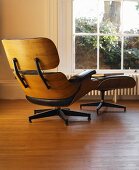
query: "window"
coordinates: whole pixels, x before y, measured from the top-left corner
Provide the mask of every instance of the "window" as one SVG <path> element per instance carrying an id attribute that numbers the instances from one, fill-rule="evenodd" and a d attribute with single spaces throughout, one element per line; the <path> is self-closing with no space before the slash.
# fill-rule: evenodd
<path id="1" fill-rule="evenodd" d="M 135 69 L 133 70 L 139 69 L 139 0 L 73 0 L 73 45 L 74 49 L 73 51 L 73 55 L 75 66 L 75 70 L 80 69 L 90 69 L 107 70 L 111 69 L 116 70 L 124 70 Z"/>

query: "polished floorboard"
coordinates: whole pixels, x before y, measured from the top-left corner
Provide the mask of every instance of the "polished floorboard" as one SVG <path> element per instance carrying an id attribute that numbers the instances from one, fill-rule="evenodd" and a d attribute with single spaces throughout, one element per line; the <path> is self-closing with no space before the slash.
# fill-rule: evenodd
<path id="1" fill-rule="evenodd" d="M 121 109 L 115 109 L 111 108 L 109 109 L 103 108 L 100 116 L 96 115 L 94 107 L 85 107 L 92 114 L 92 119 L 89 123 L 86 118 L 77 117 L 71 117 L 69 126 L 66 126 L 62 120 L 58 117 L 52 117 L 35 120 L 31 123 L 28 122 L 28 116 L 33 114 L 33 109 L 45 108 L 28 103 L 26 100 L 0 100 L 0 170 L 139 170 L 139 101 L 123 101 L 119 103 L 127 106 L 127 111 L 125 112 L 121 111 Z M 79 105 L 82 101 L 71 106 L 71 109 L 75 110 L 79 110 Z"/>

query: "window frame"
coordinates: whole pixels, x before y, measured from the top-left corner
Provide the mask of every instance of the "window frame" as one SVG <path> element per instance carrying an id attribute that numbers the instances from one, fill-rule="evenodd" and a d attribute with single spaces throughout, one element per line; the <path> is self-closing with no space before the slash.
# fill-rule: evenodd
<path id="1" fill-rule="evenodd" d="M 75 0 L 72 0 L 72 15 L 73 13 L 72 18 L 72 45 L 73 51 L 72 58 L 73 58 L 72 60 L 74 64 L 73 65 L 73 72 L 79 72 L 83 70 L 84 69 L 75 69 L 75 37 L 78 35 L 85 35 L 89 36 L 89 35 L 93 36 L 96 35 L 97 37 L 97 66 L 96 70 L 101 73 L 102 72 L 104 73 L 109 72 L 113 73 L 120 72 L 125 73 L 138 72 L 139 69 L 124 69 L 123 67 L 124 59 L 124 55 L 123 57 L 124 53 L 123 54 L 124 47 L 124 37 L 139 37 L 139 34 L 134 34 L 128 33 L 128 34 L 123 32 L 123 4 L 124 0 L 115 0 L 112 1 L 120 2 L 121 2 L 121 9 L 122 7 L 121 13 L 122 17 L 120 18 L 122 18 L 121 23 L 122 27 L 121 29 L 122 29 L 121 33 L 117 33 L 113 34 L 114 33 L 110 33 L 104 34 L 106 33 L 100 33 L 99 30 L 99 18 L 98 16 L 97 25 L 97 33 L 75 33 L 75 17 L 73 7 L 73 1 Z M 117 36 L 121 37 L 121 69 L 100 69 L 99 66 L 99 60 L 100 62 L 99 58 L 100 54 L 99 56 L 99 37 L 101 36 Z M 110 1 L 112 0 L 103 0 L 106 1 Z M 132 1 L 130 0 L 125 0 L 126 1 Z M 138 1 L 134 0 L 132 0 L 136 2 Z M 99 15 L 98 13 L 97 15 Z"/>
<path id="2" fill-rule="evenodd" d="M 58 71 L 62 71 L 67 74 L 75 74 L 80 72 L 84 70 L 82 69 L 75 69 L 75 50 L 74 27 L 74 20 L 73 1 L 75 0 L 59 0 L 57 1 L 58 9 L 58 29 L 57 33 L 58 41 L 57 43 L 58 51 L 60 58 L 60 63 L 58 67 Z M 130 70 L 120 69 L 113 70 L 109 69 L 101 69 L 100 71 L 98 67 L 97 69 L 94 69 L 99 73 L 107 73 L 105 72 L 117 73 L 121 72 L 122 73 L 134 73 L 139 71 L 139 70 L 131 69 Z M 123 36 L 139 36 L 138 34 L 125 34 L 124 32 Z M 123 55 L 121 61 L 123 66 Z M 114 0 L 120 2 L 124 0 Z M 121 36 L 121 34 L 117 33 L 117 35 L 117 36 Z M 116 35 L 116 34 L 106 34 L 109 35 Z M 91 33 L 92 35 L 96 35 L 95 33 Z M 100 33 L 99 35 L 106 35 L 101 33 Z M 99 58 L 99 55 L 96 56 Z M 99 61 L 98 59 L 97 62 Z M 132 0 L 134 1 L 136 0 Z M 99 53 L 98 51 L 97 53 Z M 123 44 L 122 45 L 123 47 Z"/>

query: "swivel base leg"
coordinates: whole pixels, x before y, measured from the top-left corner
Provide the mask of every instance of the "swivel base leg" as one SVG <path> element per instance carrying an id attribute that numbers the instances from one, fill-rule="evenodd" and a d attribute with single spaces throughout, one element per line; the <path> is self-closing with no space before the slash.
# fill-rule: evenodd
<path id="1" fill-rule="evenodd" d="M 55 116 L 59 116 L 60 118 L 64 120 L 65 124 L 67 125 L 69 124 L 68 117 L 69 116 L 76 116 L 87 117 L 89 122 L 91 119 L 91 115 L 87 113 L 85 113 L 74 111 L 69 110 L 71 109 L 65 108 L 66 109 L 56 108 L 58 109 L 49 110 L 51 109 L 36 110 L 34 112 L 35 114 L 29 117 L 29 122 L 31 123 L 33 119 L 37 119 L 46 117 Z"/>
<path id="2" fill-rule="evenodd" d="M 85 104 L 81 104 L 80 106 L 81 110 L 83 106 L 97 106 L 96 110 L 97 112 L 97 116 L 99 114 L 99 110 L 103 107 L 109 107 L 116 108 L 120 108 L 124 109 L 124 113 L 126 111 L 126 107 L 125 106 L 112 103 L 110 103 L 102 101 L 103 102 L 89 103 Z"/>
<path id="3" fill-rule="evenodd" d="M 105 91 L 106 90 L 100 90 L 101 101 L 99 102 L 89 103 L 85 104 L 81 104 L 80 106 L 81 110 L 83 106 L 97 106 L 96 112 L 97 110 L 97 116 L 99 113 L 99 109 L 100 111 L 101 107 L 108 107 L 119 108 L 123 108 L 125 113 L 126 109 L 126 107 L 121 105 L 118 105 L 113 103 L 109 103 L 104 101 Z"/>

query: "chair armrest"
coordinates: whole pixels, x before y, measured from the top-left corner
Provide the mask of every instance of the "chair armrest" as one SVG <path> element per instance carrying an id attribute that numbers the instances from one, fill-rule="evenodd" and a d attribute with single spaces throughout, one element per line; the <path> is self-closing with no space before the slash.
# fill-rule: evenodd
<path id="1" fill-rule="evenodd" d="M 90 77 L 90 79 L 92 75 L 95 74 L 96 74 L 96 70 L 86 70 L 76 75 L 72 76 L 69 80 L 70 82 L 75 81 L 79 81 Z"/>

